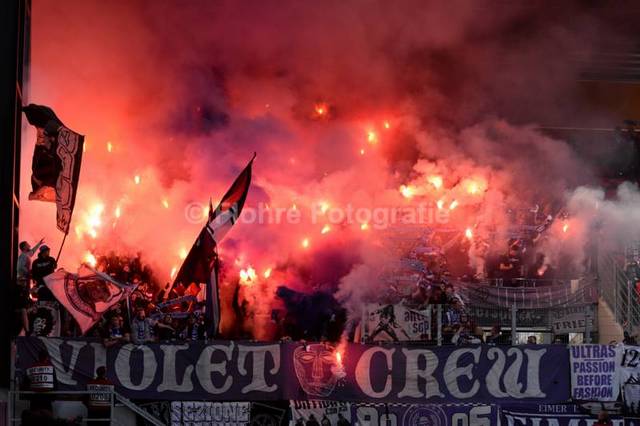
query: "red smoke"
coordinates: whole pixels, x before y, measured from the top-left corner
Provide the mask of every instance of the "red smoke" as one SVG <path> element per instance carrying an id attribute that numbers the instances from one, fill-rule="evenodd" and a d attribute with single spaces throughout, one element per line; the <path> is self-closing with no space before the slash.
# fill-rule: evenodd
<path id="1" fill-rule="evenodd" d="M 472 230 L 473 240 L 480 240 L 495 228 L 500 242 L 506 240 L 505 205 L 528 205 L 539 199 L 562 200 L 566 191 L 592 178 L 565 143 L 542 136 L 533 126 L 536 121 L 584 114 L 573 106 L 577 68 L 566 52 L 583 51 L 603 37 L 604 25 L 590 12 L 566 4 L 547 11 L 521 3 L 435 2 L 332 1 L 319 4 L 300 2 L 50 2 L 34 0 L 31 66 L 27 101 L 51 106 L 68 127 L 87 136 L 75 218 L 60 264 L 73 271 L 87 253 L 140 252 L 166 282 L 193 242 L 207 213 L 187 208 L 194 203 L 207 207 L 209 197 L 220 197 L 255 150 L 258 154 L 254 167 L 254 182 L 245 208 L 263 212 L 270 223 L 237 223 L 220 250 L 229 284 L 242 278 L 245 295 L 256 308 L 257 318 L 267 318 L 276 285 L 284 284 L 302 291 L 335 289 L 352 311 L 387 284 L 379 279 L 379 267 L 395 260 L 387 248 L 389 231 L 368 220 L 332 221 L 327 217 L 335 208 L 415 208 L 427 202 L 432 210 L 448 210 L 448 226 Z M 21 237 L 33 241 L 44 235 L 55 253 L 61 238 L 54 227 L 54 206 L 27 201 L 34 132 L 27 128 L 23 139 Z M 278 208 L 301 212 L 300 223 L 274 222 Z M 471 266 L 480 267 L 483 256 L 471 249 Z M 396 222 L 394 229 L 400 227 L 417 236 L 420 231 Z"/>

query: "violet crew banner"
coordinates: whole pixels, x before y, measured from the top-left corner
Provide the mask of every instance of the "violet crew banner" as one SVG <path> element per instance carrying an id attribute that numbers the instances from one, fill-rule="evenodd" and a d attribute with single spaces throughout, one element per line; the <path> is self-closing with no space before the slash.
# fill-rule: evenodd
<path id="1" fill-rule="evenodd" d="M 192 342 L 177 345 L 161 344 L 113 346 L 105 350 L 101 343 L 84 340 L 41 338 L 18 338 L 17 368 L 23 371 L 35 363 L 38 352 L 45 346 L 55 367 L 60 390 L 82 388 L 98 366 L 106 365 L 109 377 L 119 392 L 132 399 L 257 401 L 322 399 L 359 402 L 442 403 L 557 402 L 569 399 L 569 359 L 566 347 L 557 345 L 506 347 L 479 346 L 426 348 L 400 344 L 381 346 L 350 344 L 341 349 L 342 358 L 334 347 L 322 344 L 229 342 L 220 340 L 211 344 Z"/>
<path id="2" fill-rule="evenodd" d="M 578 405 L 572 404 L 530 404 L 519 406 L 501 406 L 501 424 L 504 426 L 540 426 L 544 425 L 563 426 L 593 426 L 597 421 L 597 417 L 584 412 Z M 625 426 L 625 420 L 621 417 L 610 416 L 614 426 Z"/>
<path id="3" fill-rule="evenodd" d="M 621 363 L 622 351 L 622 346 L 602 345 L 578 345 L 570 347 L 571 378 L 572 398 L 578 401 L 613 401 L 617 400 L 620 388 L 619 383 L 618 367 Z"/>
<path id="4" fill-rule="evenodd" d="M 433 426 L 493 426 L 498 424 L 498 409 L 497 405 L 465 404 L 364 404 L 357 403 L 352 405 L 352 424 L 375 426 L 393 425 L 400 426 L 428 425 Z"/>

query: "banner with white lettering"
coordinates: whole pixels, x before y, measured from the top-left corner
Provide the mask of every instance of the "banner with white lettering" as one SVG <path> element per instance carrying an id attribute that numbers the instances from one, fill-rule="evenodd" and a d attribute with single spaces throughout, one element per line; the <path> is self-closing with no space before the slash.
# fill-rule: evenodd
<path id="1" fill-rule="evenodd" d="M 374 426 L 383 426 L 387 425 L 402 426 L 426 425 L 431 426 L 492 426 L 498 424 L 498 407 L 494 405 L 465 404 L 364 404 L 357 403 L 352 405 L 352 417 L 355 421 L 351 424 Z"/>
<path id="2" fill-rule="evenodd" d="M 388 305 L 368 304 L 366 308 L 367 315 L 365 325 L 365 329 L 363 335 L 368 342 L 392 341 L 408 341 L 431 340 L 431 311 L 430 307 L 424 311 L 419 311 L 410 309 L 400 304 Z"/>
<path id="3" fill-rule="evenodd" d="M 291 414 L 294 425 L 299 426 L 318 423 L 323 426 L 348 426 L 352 424 L 351 409 L 351 403 L 347 402 L 328 401 L 316 400 L 308 401 L 290 401 Z"/>
<path id="4" fill-rule="evenodd" d="M 40 350 L 46 348 L 55 367 L 60 390 L 82 388 L 98 366 L 106 365 L 109 379 L 116 385 L 116 390 L 129 398 L 147 400 L 205 400 L 252 401 L 287 400 L 336 400 L 341 401 L 419 403 L 493 403 L 522 401 L 531 402 L 563 401 L 569 399 L 569 359 L 565 345 L 547 345 L 504 347 L 479 346 L 417 347 L 409 344 L 375 345 L 348 344 L 337 348 L 327 344 L 269 343 L 217 341 L 213 343 L 195 342 L 180 344 L 160 344 L 111 346 L 107 349 L 98 341 L 25 337 L 17 339 L 18 348 L 17 367 L 21 372 L 35 363 Z"/>
<path id="5" fill-rule="evenodd" d="M 620 387 L 619 377 L 617 373 L 617 366 L 620 365 L 622 354 L 622 346 L 589 344 L 572 346 L 569 349 L 570 355 L 572 399 L 579 401 L 614 401 L 618 398 Z"/>
<path id="6" fill-rule="evenodd" d="M 171 426 L 189 426 L 193 425 L 204 426 L 213 426 L 217 425 L 234 426 L 246 426 L 250 423 L 251 402 L 212 402 L 190 401 L 175 401 L 171 403 Z"/>
<path id="7" fill-rule="evenodd" d="M 594 331 L 597 329 L 596 312 L 595 305 L 584 305 L 582 306 L 575 306 L 559 308 L 551 310 L 550 315 L 550 319 L 552 331 L 556 334 L 563 334 L 583 332 L 586 330 Z"/>
<path id="8" fill-rule="evenodd" d="M 635 417 L 640 417 L 640 347 L 636 346 L 630 346 L 624 345 L 622 351 L 623 353 L 618 371 L 619 379 L 622 388 L 624 405 L 626 414 Z"/>
<path id="9" fill-rule="evenodd" d="M 504 426 L 540 426 L 544 425 L 563 426 L 593 426 L 597 421 L 597 416 L 592 415 L 574 404 L 526 404 L 528 405 L 508 406 L 501 406 L 501 424 Z M 619 416 L 610 416 L 613 426 L 624 426 L 625 422 L 623 418 Z"/>

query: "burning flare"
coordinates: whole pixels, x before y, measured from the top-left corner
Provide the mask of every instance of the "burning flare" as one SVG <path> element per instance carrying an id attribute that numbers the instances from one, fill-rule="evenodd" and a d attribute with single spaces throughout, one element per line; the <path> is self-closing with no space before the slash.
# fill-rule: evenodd
<path id="1" fill-rule="evenodd" d="M 251 285 L 255 283 L 257 279 L 257 275 L 256 272 L 254 268 L 250 266 L 249 266 L 245 269 L 240 270 L 240 283 L 244 285 Z"/>
<path id="2" fill-rule="evenodd" d="M 471 228 L 467 228 L 465 231 L 465 237 L 468 239 L 472 239 L 473 237 L 473 233 Z"/>
<path id="3" fill-rule="evenodd" d="M 443 181 L 442 177 L 437 175 L 433 175 L 428 177 L 427 180 L 430 184 L 434 186 L 435 189 L 441 189 L 443 185 Z"/>
<path id="4" fill-rule="evenodd" d="M 414 194 L 414 190 L 410 186 L 402 185 L 401 185 L 399 191 L 400 189 L 401 194 L 406 198 L 411 198 Z"/>
<path id="5" fill-rule="evenodd" d="M 95 256 L 90 252 L 87 252 L 84 257 L 84 259 L 83 259 L 85 263 L 92 267 L 95 267 L 97 264 L 97 260 Z"/>
<path id="6" fill-rule="evenodd" d="M 321 231 L 321 234 L 325 234 L 329 233 L 331 229 L 329 225 L 328 224 L 324 225 L 324 226 Z"/>

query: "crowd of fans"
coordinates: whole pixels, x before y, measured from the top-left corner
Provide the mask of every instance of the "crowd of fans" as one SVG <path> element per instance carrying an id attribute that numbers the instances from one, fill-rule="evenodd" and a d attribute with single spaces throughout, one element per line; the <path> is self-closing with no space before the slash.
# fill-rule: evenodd
<path id="1" fill-rule="evenodd" d="M 135 284 L 137 288 L 128 299 L 113 306 L 86 335 L 101 339 L 108 346 L 124 342 L 143 343 L 155 341 L 176 341 L 203 340 L 207 338 L 203 302 L 196 299 L 197 291 L 181 286 L 172 289 L 168 284 L 161 292 L 151 269 L 142 262 L 141 256 L 122 256 L 111 253 L 97 259 L 96 269 L 106 272 L 118 282 Z M 423 254 L 414 251 L 407 256 L 412 268 L 418 271 L 417 283 L 408 294 L 390 285 L 387 293 L 380 298 L 385 303 L 399 303 L 418 311 L 437 305 L 443 306 L 441 322 L 445 340 L 454 343 L 474 343 L 483 340 L 483 331 L 468 315 L 463 299 L 454 287 L 448 258 L 450 253 L 438 249 L 435 253 Z M 55 298 L 44 282 L 44 277 L 56 270 L 57 265 L 47 246 L 41 240 L 33 248 L 26 242 L 21 242 L 16 284 L 13 288 L 15 319 L 14 335 L 47 335 L 56 326 L 56 334 L 65 337 L 74 337 L 81 334 L 71 316 L 56 302 Z M 536 252 L 536 244 L 545 237 L 544 231 L 559 215 L 553 215 L 550 205 L 530 209 L 512 210 L 512 222 L 517 224 L 519 232 L 509 239 L 501 255 L 492 255 L 487 253 L 500 253 L 495 248 L 487 251 L 482 277 L 506 286 L 520 285 L 524 279 L 534 279 L 539 283 L 550 282 L 557 274 L 545 261 L 544 255 Z M 276 328 L 275 337 L 284 340 L 338 340 L 346 324 L 346 312 L 332 296 L 322 293 L 304 294 L 282 288 L 275 295 L 286 305 L 284 310 L 273 310 L 271 319 Z M 241 325 L 250 316 L 247 302 L 238 302 L 234 293 L 233 310 L 237 320 L 232 338 L 250 338 Z M 47 304 L 55 304 L 58 314 L 47 308 Z M 179 300 L 176 304 L 166 305 L 166 300 Z M 489 336 L 489 340 L 494 341 L 497 336 Z M 456 278 L 464 278 L 456 271 Z M 477 273 L 471 280 L 479 279 Z"/>

